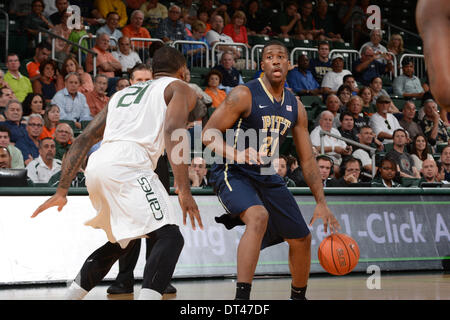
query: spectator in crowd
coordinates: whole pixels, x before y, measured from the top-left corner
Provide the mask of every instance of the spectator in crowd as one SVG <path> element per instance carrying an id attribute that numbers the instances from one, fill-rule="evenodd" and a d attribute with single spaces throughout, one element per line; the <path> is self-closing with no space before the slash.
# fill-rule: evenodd
<path id="1" fill-rule="evenodd" d="M 81 14 L 81 19 L 89 25 L 92 26 L 97 26 L 102 24 L 106 21 L 104 19 L 92 0 L 70 0 L 70 4 L 72 5 L 76 5 L 80 8 Z M 133 1 L 127 0 L 127 3 L 131 3 Z"/>
<path id="2" fill-rule="evenodd" d="M 353 117 L 355 129 L 358 133 L 360 129 L 360 128 L 364 126 L 369 125 L 370 121 L 370 118 L 362 113 L 362 99 L 358 96 L 352 96 L 349 101 L 347 106 L 347 110 L 350 112 Z"/>
<path id="3" fill-rule="evenodd" d="M 421 99 L 425 92 L 420 80 L 417 76 L 414 75 L 414 65 L 412 60 L 408 59 L 403 59 L 402 64 L 403 73 L 395 78 L 392 85 L 394 95 L 406 98 L 412 98 Z M 427 92 L 429 89 L 427 87 Z"/>
<path id="4" fill-rule="evenodd" d="M 285 8 L 285 12 L 280 12 L 273 18 L 272 23 L 272 29 L 274 33 L 280 36 L 285 37 L 290 37 L 295 35 L 296 31 L 297 24 L 301 17 L 300 13 L 298 11 L 299 7 L 297 2 L 291 1 L 286 4 Z"/>
<path id="5" fill-rule="evenodd" d="M 321 95 L 321 89 L 319 85 L 309 70 L 309 59 L 306 54 L 302 54 L 298 56 L 297 67 L 289 71 L 287 76 L 287 80 L 291 89 L 292 89 L 294 93 L 300 96 L 305 95 Z"/>
<path id="6" fill-rule="evenodd" d="M 1 88 L 0 89 L 0 122 L 5 121 L 5 117 L 4 114 L 6 107 L 7 103 L 11 100 L 15 100 L 16 99 L 12 91 L 9 87 L 3 87 Z"/>
<path id="7" fill-rule="evenodd" d="M 198 5 L 197 3 L 193 3 L 193 0 L 183 0 L 181 6 L 180 4 L 181 9 L 187 13 L 187 23 L 191 25 L 197 20 Z"/>
<path id="8" fill-rule="evenodd" d="M 65 78 L 65 88 L 57 92 L 51 102 L 51 104 L 55 104 L 59 106 L 60 110 L 60 120 L 66 120 L 73 121 L 75 126 L 79 129 L 81 129 L 81 121 L 87 121 L 92 120 L 92 115 L 91 117 L 89 107 L 87 104 L 85 95 L 78 91 L 80 84 L 80 76 L 76 73 L 68 73 Z"/>
<path id="9" fill-rule="evenodd" d="M 376 164 L 372 162 L 372 158 L 368 151 L 361 148 L 357 148 L 352 154 L 353 157 L 358 159 L 361 161 L 363 170 L 369 173 L 372 173 L 373 167 Z M 375 134 L 370 126 L 366 125 L 366 126 L 361 127 L 359 133 L 357 134 L 359 141 L 359 143 L 369 147 L 374 147 Z"/>
<path id="10" fill-rule="evenodd" d="M 131 85 L 130 84 L 130 83 L 128 78 L 121 78 L 117 81 L 116 86 L 116 92 L 121 90 Z"/>
<path id="11" fill-rule="evenodd" d="M 12 99 L 6 105 L 4 114 L 5 116 L 5 121 L 0 123 L 0 125 L 6 126 L 11 132 L 10 138 L 12 143 L 16 144 L 19 140 L 24 139 L 28 136 L 26 129 L 26 125 L 21 122 L 23 113 L 23 109 L 22 105 L 18 100 Z"/>
<path id="12" fill-rule="evenodd" d="M 211 18 L 211 29 L 206 34 L 206 39 L 208 43 L 211 48 L 217 43 L 232 43 L 234 42 L 231 37 L 223 33 L 224 23 L 223 17 L 219 15 L 215 15 L 215 16 Z M 219 51 L 217 58 L 220 60 L 222 54 L 225 52 L 231 51 L 234 58 L 240 58 L 240 53 L 235 46 L 225 45 L 218 45 L 215 49 Z"/>
<path id="13" fill-rule="evenodd" d="M 123 36 L 130 38 L 144 38 L 151 39 L 151 34 L 147 29 L 142 26 L 144 19 L 144 13 L 140 10 L 134 10 L 131 15 L 129 24 L 122 28 L 122 32 Z M 136 40 L 132 42 L 132 48 L 137 51 L 140 52 L 146 56 L 148 56 L 148 49 L 152 42 L 145 42 Z"/>
<path id="14" fill-rule="evenodd" d="M 191 162 L 190 166 L 188 168 L 188 173 L 191 185 L 191 187 L 203 187 L 208 186 L 208 171 L 206 167 L 206 163 L 204 159 L 201 157 L 194 157 Z"/>
<path id="15" fill-rule="evenodd" d="M 323 183 L 323 187 L 327 187 L 333 176 L 334 164 L 334 162 L 332 158 L 324 154 L 322 155 L 318 155 L 316 158 L 317 163 L 319 171 L 319 174 L 321 178 Z M 303 179 L 301 182 L 296 185 L 299 187 L 308 187 L 305 181 Z"/>
<path id="16" fill-rule="evenodd" d="M 410 153 L 413 159 L 414 163 L 414 165 L 420 173 L 422 166 L 423 161 L 427 159 L 434 159 L 431 153 L 430 154 L 430 149 L 427 141 L 425 136 L 423 134 L 419 134 L 415 136 L 414 137 L 411 144 L 411 153 Z"/>
<path id="17" fill-rule="evenodd" d="M 70 147 L 72 143 L 73 137 L 73 131 L 70 125 L 66 123 L 59 123 L 56 128 L 54 137 L 55 143 L 56 152 L 55 154 L 55 158 L 61 160 Z"/>
<path id="18" fill-rule="evenodd" d="M 246 25 L 246 16 L 244 12 L 240 10 L 236 10 L 233 15 L 230 23 L 225 26 L 223 30 L 223 33 L 231 37 L 234 42 L 238 43 L 242 43 L 246 44 L 249 49 L 250 47 L 248 41 L 248 37 Z"/>
<path id="19" fill-rule="evenodd" d="M 314 23 L 313 14 L 312 16 L 313 8 L 313 4 L 311 0 L 305 0 L 301 2 L 300 10 L 301 9 L 300 15 L 301 17 L 297 23 L 295 36 L 302 40 L 306 39 L 307 40 L 316 40 L 322 34 L 321 40 L 325 40 L 325 37 L 323 36 L 324 30 L 316 27 Z"/>
<path id="20" fill-rule="evenodd" d="M 267 34 L 271 31 L 270 22 L 271 20 L 268 15 L 264 15 L 264 12 L 260 10 L 260 5 L 258 0 L 252 0 L 247 3 L 247 7 L 245 11 L 246 16 L 247 20 L 246 26 L 248 35 L 254 35 Z"/>
<path id="21" fill-rule="evenodd" d="M 339 88 L 343 83 L 343 77 L 348 74 L 352 73 L 348 70 L 344 69 L 344 58 L 341 54 L 335 53 L 332 58 L 332 70 L 327 72 L 324 77 L 321 84 L 323 94 L 327 94 L 336 93 Z"/>
<path id="22" fill-rule="evenodd" d="M 386 63 L 387 57 L 391 56 L 386 54 L 388 51 L 386 47 L 385 47 L 381 44 L 382 36 L 382 30 L 377 28 L 371 30 L 370 35 L 370 41 L 365 43 L 361 47 L 361 52 L 363 51 L 365 47 L 370 47 L 375 55 L 376 56 L 376 60 L 381 63 Z"/>
<path id="23" fill-rule="evenodd" d="M 380 167 L 378 168 L 376 176 L 372 183 L 372 187 L 385 187 L 389 188 L 394 187 L 401 187 L 401 185 L 396 181 L 398 173 L 398 166 L 394 160 L 387 158 L 383 158 L 380 163 Z"/>
<path id="24" fill-rule="evenodd" d="M 372 91 L 370 87 L 364 86 L 362 87 L 361 87 L 359 91 L 358 96 L 360 96 L 362 100 L 362 111 L 365 116 L 369 117 L 377 111 L 376 108 L 375 103 L 371 102 L 373 101 L 373 95 Z"/>
<path id="25" fill-rule="evenodd" d="M 399 34 L 392 34 L 388 42 L 387 47 L 387 51 L 393 54 L 396 58 L 397 62 L 399 62 L 401 57 L 405 52 L 404 49 L 404 42 L 402 36 Z"/>
<path id="26" fill-rule="evenodd" d="M 95 77 L 94 84 L 94 90 L 85 94 L 87 103 L 89 107 L 91 116 L 94 117 L 108 104 L 109 98 L 106 94 L 106 90 L 108 85 L 108 79 L 105 75 L 99 74 Z"/>
<path id="27" fill-rule="evenodd" d="M 352 114 L 348 111 L 345 111 L 340 114 L 340 121 L 341 125 L 338 129 L 342 137 L 352 140 L 356 142 L 359 140 L 357 135 L 358 131 L 355 127 L 354 119 Z"/>
<path id="28" fill-rule="evenodd" d="M 30 115 L 33 114 L 38 114 L 42 116 L 44 115 L 44 108 L 45 102 L 43 97 L 41 94 L 33 93 L 29 93 L 25 99 L 22 104 L 23 112 L 22 120 L 23 120 L 27 121 Z"/>
<path id="29" fill-rule="evenodd" d="M 39 68 L 40 72 L 40 77 L 32 82 L 33 91 L 34 93 L 42 95 L 45 103 L 49 103 L 56 93 L 56 72 L 57 68 L 56 63 L 52 60 L 46 60 L 41 63 Z"/>
<path id="30" fill-rule="evenodd" d="M 12 168 L 11 166 L 12 158 L 11 160 L 11 155 L 9 151 L 6 147 L 0 146 L 0 168 L 4 169 L 8 169 Z"/>
<path id="31" fill-rule="evenodd" d="M 336 33 L 337 28 L 336 23 L 336 18 L 333 14 L 328 11 L 328 2 L 325 0 L 318 0 L 317 5 L 316 12 L 313 18 L 313 23 L 315 28 L 322 31 L 318 38 L 321 40 L 325 40 L 339 42 L 344 42 L 340 34 L 341 33 Z"/>
<path id="32" fill-rule="evenodd" d="M 31 114 L 27 121 L 26 128 L 27 136 L 22 138 L 16 142 L 16 147 L 21 150 L 23 157 L 25 166 L 29 163 L 29 162 L 38 157 L 39 153 L 39 138 L 42 132 L 44 123 L 42 117 L 38 114 Z"/>
<path id="33" fill-rule="evenodd" d="M 359 89 L 355 79 L 353 75 L 351 74 L 349 74 L 343 77 L 343 84 L 348 86 L 350 87 L 352 91 L 352 95 L 356 95 L 359 93 Z"/>
<path id="34" fill-rule="evenodd" d="M 339 20 L 341 29 L 342 29 L 343 37 L 347 39 L 353 39 L 353 42 L 357 47 L 361 41 L 362 36 L 368 32 L 367 28 L 366 19 L 366 10 L 365 4 L 368 2 L 362 3 L 361 1 L 351 0 L 343 0 L 345 1 L 340 1 L 337 10 L 337 16 Z"/>
<path id="35" fill-rule="evenodd" d="M 318 83 L 322 83 L 323 78 L 327 72 L 332 71 L 332 66 L 331 59 L 329 59 L 330 48 L 330 44 L 326 41 L 321 41 L 318 45 L 318 54 L 317 58 L 310 59 L 309 67 L 314 77 Z"/>
<path id="36" fill-rule="evenodd" d="M 48 183 L 49 179 L 56 173 L 61 170 L 61 160 L 55 158 L 55 142 L 50 138 L 46 138 L 39 141 L 39 157 L 30 162 L 26 167 L 27 171 L 28 178 L 34 183 Z"/>
<path id="37" fill-rule="evenodd" d="M 68 20 L 71 16 L 71 13 L 65 12 L 62 16 L 61 22 L 55 25 L 51 30 L 51 32 L 67 40 L 68 40 L 73 29 L 73 27 L 69 27 Z M 72 47 L 69 43 L 60 39 L 56 38 L 55 41 L 55 57 L 59 60 L 64 61 L 70 54 Z"/>
<path id="38" fill-rule="evenodd" d="M 116 12 L 112 11 L 107 14 L 106 19 L 106 24 L 99 28 L 96 32 L 97 35 L 104 33 L 108 34 L 110 37 L 110 41 L 109 45 L 110 50 L 116 50 L 117 48 L 117 44 L 116 42 L 118 40 L 123 36 L 121 31 L 118 29 L 120 18 L 119 14 Z M 113 39 L 117 40 L 115 41 Z"/>
<path id="39" fill-rule="evenodd" d="M 224 0 L 226 1 L 221 1 L 221 2 L 226 4 L 227 6 L 227 13 L 229 17 L 233 17 L 234 13 L 237 11 L 243 11 L 245 10 L 243 2 L 245 1 L 241 0 Z"/>
<path id="40" fill-rule="evenodd" d="M 28 39 L 30 40 L 32 46 L 35 46 L 38 42 L 38 35 L 40 31 L 39 28 L 42 28 L 47 30 L 53 28 L 54 26 L 47 18 L 44 14 L 45 5 L 42 0 L 33 0 L 31 4 L 32 9 L 30 14 L 24 17 L 23 26 L 28 35 Z"/>
<path id="41" fill-rule="evenodd" d="M 57 10 L 58 11 L 54 13 L 49 16 L 49 19 L 54 26 L 55 26 L 61 23 L 63 18 L 63 15 L 66 13 L 69 6 L 69 1 L 67 0 L 55 0 L 55 6 Z"/>
<path id="42" fill-rule="evenodd" d="M 204 92 L 200 86 L 194 83 L 190 83 L 191 77 L 190 70 L 186 68 L 185 75 L 185 80 L 193 90 L 194 90 L 198 97 L 196 106 L 194 108 L 190 113 L 188 121 L 200 121 L 207 113 L 207 108 L 211 106 L 212 102 L 211 96 Z"/>
<path id="43" fill-rule="evenodd" d="M 287 166 L 287 160 L 286 156 L 282 155 L 278 156 L 280 157 L 274 159 L 273 162 L 273 166 L 276 173 L 277 174 L 284 180 L 288 188 L 289 187 L 296 187 L 296 185 L 294 181 L 287 176 L 288 169 Z"/>
<path id="44" fill-rule="evenodd" d="M 206 26 L 202 21 L 198 20 L 193 23 L 191 27 L 192 29 L 192 36 L 187 36 L 186 40 L 193 41 L 198 41 L 205 42 L 206 46 L 199 44 L 183 44 L 183 52 L 187 57 L 187 61 L 188 67 L 206 66 L 206 57 L 209 46 L 205 36 Z"/>
<path id="45" fill-rule="evenodd" d="M 384 54 L 383 56 L 386 61 L 386 63 L 381 62 L 378 60 L 379 54 L 375 54 L 371 46 L 367 45 L 368 46 L 364 46 L 361 52 L 361 58 L 357 59 L 353 64 L 353 68 L 352 73 L 357 81 L 363 85 L 368 86 L 373 78 L 378 77 L 393 71 L 392 56 L 388 54 Z"/>
<path id="46" fill-rule="evenodd" d="M 209 17 L 208 11 L 207 11 L 203 9 L 199 9 L 197 12 L 197 21 L 200 21 L 204 23 L 206 27 L 206 28 L 204 36 L 206 36 L 206 33 L 210 30 L 211 30 L 210 18 Z"/>
<path id="47" fill-rule="evenodd" d="M 15 169 L 23 169 L 24 167 L 24 163 L 23 156 L 20 150 L 12 144 L 11 145 L 10 136 L 11 134 L 9 129 L 8 128 L 4 126 L 0 126 L 0 147 L 7 148 L 7 151 L 8 149 L 11 160 L 10 168 Z"/>
<path id="48" fill-rule="evenodd" d="M 116 72 L 122 72 L 122 67 L 119 61 L 108 51 L 109 47 L 110 36 L 104 33 L 97 36 L 95 47 L 91 49 L 97 53 L 97 73 L 106 75 L 109 78 L 114 78 Z M 86 71 L 90 73 L 93 71 L 93 57 L 89 53 L 86 62 Z"/>
<path id="49" fill-rule="evenodd" d="M 56 129 L 57 124 L 59 123 L 60 117 L 60 109 L 58 105 L 54 104 L 47 107 L 43 116 L 44 123 L 43 130 L 40 137 L 38 138 L 41 140 L 44 138 L 48 137 L 50 138 L 54 138 L 54 134 Z"/>
<path id="50" fill-rule="evenodd" d="M 138 64 L 142 63 L 141 59 L 137 53 L 131 49 L 131 42 L 129 38 L 125 36 L 118 39 L 118 50 L 113 52 L 112 53 L 113 57 L 118 60 L 121 65 L 122 69 L 121 68 L 122 74 L 130 72 L 133 67 Z"/>
<path id="51" fill-rule="evenodd" d="M 425 183 L 440 182 L 437 178 L 438 172 L 438 167 L 435 160 L 432 158 L 430 159 L 425 159 L 423 162 L 422 167 L 420 170 L 421 176 L 422 176 L 419 182 L 420 187 L 421 183 Z"/>
<path id="52" fill-rule="evenodd" d="M 164 19 L 160 22 L 157 30 L 156 31 L 156 37 L 163 40 L 165 43 L 174 41 L 179 40 L 185 40 L 187 36 L 184 23 L 181 20 L 181 8 L 177 5 L 171 5 L 168 11 L 168 17 Z"/>
<path id="53" fill-rule="evenodd" d="M 344 84 L 343 84 L 341 85 L 340 85 L 336 93 L 336 94 L 340 101 L 341 106 L 340 109 L 343 110 L 348 110 L 348 101 L 349 103 L 351 96 L 352 98 L 352 88 Z"/>
<path id="54" fill-rule="evenodd" d="M 370 82 L 370 88 L 372 91 L 373 98 L 372 99 L 372 103 L 376 105 L 376 100 L 381 96 L 389 96 L 389 94 L 383 88 L 383 83 L 381 77 L 374 77 Z M 389 112 L 392 113 L 398 113 L 400 112 L 396 106 L 395 106 L 392 101 L 389 107 Z"/>
<path id="55" fill-rule="evenodd" d="M 83 70 L 82 66 L 79 65 L 76 59 L 72 57 L 68 57 L 63 63 L 61 68 L 61 72 L 59 72 L 57 76 L 56 86 L 57 92 L 65 88 L 65 77 L 70 73 L 78 73 L 81 80 L 81 83 L 78 90 L 83 94 L 87 92 L 92 91 L 94 87 L 91 75 Z"/>
<path id="56" fill-rule="evenodd" d="M 396 129 L 400 129 L 401 127 L 396 117 L 391 113 L 389 113 L 389 108 L 392 102 L 389 96 L 381 96 L 377 99 L 376 104 L 377 112 L 373 114 L 370 118 L 369 124 L 373 130 L 375 134 L 377 139 L 383 142 L 383 144 L 388 144 L 393 142 L 393 133 Z"/>
<path id="57" fill-rule="evenodd" d="M 207 85 L 204 91 L 211 97 L 212 101 L 212 106 L 213 108 L 217 108 L 225 99 L 226 98 L 226 94 L 225 90 L 219 89 L 219 85 L 221 84 L 222 80 L 222 74 L 220 71 L 212 69 L 205 77 Z"/>
<path id="58" fill-rule="evenodd" d="M 420 178 L 420 173 L 414 165 L 414 161 L 411 155 L 407 152 L 405 148 L 407 144 L 407 135 L 406 131 L 402 128 L 395 130 L 393 134 L 393 149 L 386 153 L 385 157 L 388 158 L 393 159 L 399 167 L 400 175 L 401 177 L 412 178 Z"/>
<path id="59" fill-rule="evenodd" d="M 145 27 L 152 33 L 152 31 L 156 31 L 159 25 L 162 20 L 168 17 L 168 10 L 166 6 L 157 0 L 149 0 L 142 4 L 139 9 L 143 12 L 144 16 L 145 23 Z"/>
<path id="60" fill-rule="evenodd" d="M 296 186 L 300 186 L 298 185 L 302 183 L 306 186 L 307 186 L 302 173 L 302 169 L 297 158 L 291 155 L 287 155 L 286 157 L 287 165 L 287 177 L 293 181 L 295 185 Z"/>
<path id="61" fill-rule="evenodd" d="M 339 173 L 339 166 L 342 161 L 342 157 L 352 154 L 352 147 L 347 145 L 344 141 L 331 136 L 325 135 L 323 140 L 324 144 L 324 153 L 329 156 L 333 158 L 335 168 L 334 169 L 334 173 Z M 323 111 L 320 116 L 319 124 L 316 128 L 312 130 L 310 136 L 312 144 L 315 147 L 319 150 L 321 150 L 321 146 L 320 131 L 322 130 L 328 132 L 332 134 L 340 137 L 341 135 L 338 130 L 332 127 L 333 120 L 333 116 L 331 112 L 327 111 Z"/>
<path id="62" fill-rule="evenodd" d="M 359 187 L 361 182 L 361 172 L 362 166 L 360 160 L 351 156 L 345 159 L 340 168 L 341 176 L 340 178 L 331 179 L 327 185 L 327 187 Z"/>
<path id="63" fill-rule="evenodd" d="M 37 45 L 35 50 L 35 54 L 32 60 L 26 62 L 25 67 L 28 74 L 28 76 L 31 82 L 32 82 L 40 77 L 40 64 L 48 59 L 51 53 L 51 46 L 48 42 L 44 41 Z"/>
<path id="64" fill-rule="evenodd" d="M 411 138 L 415 137 L 420 134 L 421 135 L 423 135 L 423 132 L 419 124 L 415 121 L 416 111 L 416 107 L 413 101 L 409 100 L 407 100 L 404 104 L 402 111 L 402 118 L 398 121 L 402 128 L 403 128 L 408 132 L 408 136 Z"/>
<path id="65" fill-rule="evenodd" d="M 4 81 L 7 83 L 14 93 L 15 97 L 21 102 L 24 100 L 28 93 L 33 92 L 31 82 L 28 77 L 24 76 L 19 72 L 20 64 L 19 56 L 14 53 L 9 53 L 7 56 L 6 66 L 8 70 L 4 77 Z"/>
<path id="66" fill-rule="evenodd" d="M 222 73 L 222 80 L 219 88 L 225 90 L 227 94 L 235 87 L 241 84 L 245 84 L 240 73 L 234 66 L 234 60 L 232 52 L 226 52 L 221 55 L 220 64 L 214 67 L 213 70 L 216 70 Z"/>
<path id="67" fill-rule="evenodd" d="M 447 145 L 442 149 L 440 161 L 441 164 L 444 169 L 445 176 L 445 180 L 450 182 L 450 145 Z"/>
<path id="68" fill-rule="evenodd" d="M 92 34 L 88 32 L 87 26 L 84 25 L 83 17 L 80 18 L 80 22 L 79 24 L 75 23 L 72 28 L 68 39 L 69 41 L 80 44 L 82 48 L 89 49 L 90 47 L 89 43 L 87 39 L 92 37 Z M 76 56 L 77 56 L 79 51 L 80 51 L 81 55 L 81 63 L 84 64 L 86 59 L 86 51 L 82 50 L 78 47 L 76 46 L 72 46 L 70 51 L 71 55 Z"/>
<path id="69" fill-rule="evenodd" d="M 119 26 L 120 28 L 124 27 L 127 22 L 128 18 L 126 10 L 126 6 L 124 2 L 121 0 L 95 0 L 94 5 L 104 19 L 106 19 L 109 12 L 117 12 L 120 18 L 119 22 Z"/>
<path id="70" fill-rule="evenodd" d="M 449 134 L 446 127 L 445 127 L 444 123 L 440 117 L 438 109 L 436 102 L 432 99 L 427 99 L 424 103 L 424 118 L 419 122 L 423 132 L 427 138 L 428 142 L 433 146 L 437 144 L 445 144 L 449 142 Z"/>
<path id="71" fill-rule="evenodd" d="M 325 102 L 326 106 L 326 110 L 332 113 L 333 117 L 333 120 L 332 127 L 336 129 L 341 125 L 340 120 L 340 112 L 339 114 L 341 104 L 339 99 L 335 94 L 331 94 L 329 95 L 328 95 Z M 316 119 L 314 123 L 315 127 L 319 125 L 319 123 L 321 115 L 319 115 Z"/>

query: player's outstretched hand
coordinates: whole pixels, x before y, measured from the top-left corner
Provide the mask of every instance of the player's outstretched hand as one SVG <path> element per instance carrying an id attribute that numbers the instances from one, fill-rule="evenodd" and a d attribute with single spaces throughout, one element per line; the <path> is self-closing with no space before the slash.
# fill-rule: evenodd
<path id="1" fill-rule="evenodd" d="M 203 226 L 201 218 L 198 207 L 195 201 L 190 192 L 185 192 L 183 193 L 179 193 L 178 196 L 179 201 L 183 214 L 183 224 L 186 225 L 187 214 L 188 216 L 188 213 L 190 218 L 192 229 L 195 230 L 196 228 L 196 221 L 197 221 L 199 228 L 203 230 Z"/>
<path id="2" fill-rule="evenodd" d="M 31 218 L 33 218 L 40 214 L 42 212 L 51 207 L 57 206 L 58 207 L 58 211 L 61 211 L 65 205 L 66 205 L 67 201 L 66 195 L 58 194 L 60 193 L 56 193 L 36 209 L 32 215 Z"/>
<path id="3" fill-rule="evenodd" d="M 312 226 L 312 225 L 318 217 L 319 218 L 323 220 L 324 224 L 324 230 L 325 234 L 328 230 L 328 226 L 330 230 L 330 232 L 338 232 L 338 231 L 341 227 L 339 223 L 331 211 L 326 204 L 324 204 L 318 203 L 315 209 L 309 225 Z"/>

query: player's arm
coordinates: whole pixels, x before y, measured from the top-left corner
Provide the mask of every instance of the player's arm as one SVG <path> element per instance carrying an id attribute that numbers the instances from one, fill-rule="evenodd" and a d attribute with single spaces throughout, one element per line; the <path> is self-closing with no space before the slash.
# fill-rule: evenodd
<path id="1" fill-rule="evenodd" d="M 179 81 L 173 81 L 165 90 L 164 94 L 167 105 L 166 116 L 164 126 L 164 137 L 165 145 L 169 161 L 171 165 L 175 181 L 179 191 L 178 196 L 181 208 L 183 212 L 183 223 L 186 224 L 186 218 L 188 213 L 191 221 L 192 228 L 195 229 L 195 221 L 197 220 L 200 228 L 203 229 L 203 227 L 198 208 L 192 196 L 190 189 L 190 182 L 188 172 L 188 161 L 183 161 L 183 159 L 190 159 L 190 140 L 186 134 L 186 128 L 189 112 L 193 110 L 196 104 L 197 96 L 194 91 L 185 82 Z M 188 151 L 188 155 L 183 153 Z M 179 133 L 183 134 L 180 137 Z"/>
<path id="2" fill-rule="evenodd" d="M 43 211 L 57 205 L 60 212 L 67 202 L 66 196 L 72 181 L 76 175 L 85 159 L 87 154 L 91 147 L 102 139 L 106 123 L 108 104 L 89 124 L 76 139 L 65 155 L 61 169 L 61 178 L 55 194 L 43 204 L 33 213 L 32 217 L 36 216 Z"/>
<path id="3" fill-rule="evenodd" d="M 293 137 L 297 153 L 298 154 L 305 180 L 309 187 L 316 201 L 317 205 L 310 223 L 311 226 L 317 218 L 323 218 L 325 231 L 326 233 L 329 225 L 331 231 L 337 231 L 340 227 L 338 222 L 328 207 L 326 202 L 321 178 L 320 178 L 318 166 L 312 150 L 312 145 L 308 131 L 307 114 L 304 107 L 298 99 L 298 116 L 296 125 L 292 128 Z"/>
<path id="4" fill-rule="evenodd" d="M 244 154 L 239 155 L 237 150 L 225 142 L 222 135 L 226 130 L 231 128 L 238 119 L 242 117 L 246 117 L 250 114 L 251 110 L 252 99 L 250 91 L 246 86 L 236 86 L 226 97 L 226 98 L 213 113 L 204 128 L 202 134 L 202 140 L 203 144 L 215 152 L 216 155 L 222 156 L 236 162 L 239 160 L 242 161 L 240 155 L 245 156 L 245 161 L 258 163 L 258 158 L 255 150 L 249 150 Z"/>

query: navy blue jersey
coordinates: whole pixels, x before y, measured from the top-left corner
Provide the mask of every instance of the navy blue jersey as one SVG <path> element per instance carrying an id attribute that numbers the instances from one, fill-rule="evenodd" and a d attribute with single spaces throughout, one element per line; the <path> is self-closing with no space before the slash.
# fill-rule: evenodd
<path id="1" fill-rule="evenodd" d="M 298 107 L 296 97 L 288 90 L 284 89 L 282 100 L 278 103 L 264 85 L 261 79 L 260 78 L 249 81 L 245 85 L 250 89 L 252 96 L 252 107 L 250 115 L 246 118 L 240 117 L 233 126 L 231 133 L 234 135 L 226 134 L 223 136 L 227 143 L 231 145 L 239 151 L 252 147 L 263 155 L 268 155 L 263 160 L 270 160 L 270 157 L 276 154 L 288 133 L 296 124 L 298 113 Z M 255 165 L 228 163 L 224 159 L 224 164 L 213 165 L 211 169 L 213 175 L 222 171 L 237 169 L 258 178 L 261 174 L 261 166 Z M 263 167 L 271 166 L 265 161 Z"/>

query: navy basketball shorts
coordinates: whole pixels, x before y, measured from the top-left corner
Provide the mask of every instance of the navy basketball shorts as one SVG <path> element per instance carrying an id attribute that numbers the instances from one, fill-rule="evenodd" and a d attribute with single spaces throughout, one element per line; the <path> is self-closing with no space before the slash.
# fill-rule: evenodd
<path id="1" fill-rule="evenodd" d="M 269 217 L 267 229 L 263 239 L 261 249 L 283 242 L 286 239 L 295 239 L 302 238 L 308 235 L 310 231 L 293 196 L 286 186 L 282 178 L 276 175 L 270 176 L 261 176 L 255 177 L 244 173 L 239 170 L 234 169 L 215 173 L 214 189 L 221 203 L 229 215 L 234 219 L 238 218 L 240 214 L 249 208 L 257 205 L 264 206 L 269 213 Z"/>

